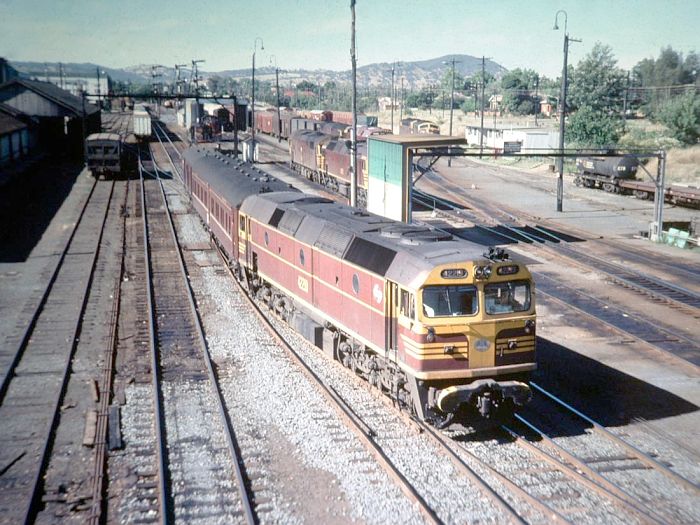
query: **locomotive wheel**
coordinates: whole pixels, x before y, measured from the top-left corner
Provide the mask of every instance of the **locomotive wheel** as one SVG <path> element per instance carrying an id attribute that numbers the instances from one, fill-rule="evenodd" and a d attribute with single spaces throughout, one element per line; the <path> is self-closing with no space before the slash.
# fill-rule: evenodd
<path id="1" fill-rule="evenodd" d="M 602 186 L 604 191 L 611 193 L 615 193 L 615 185 L 611 183 L 603 183 L 603 185 Z"/>

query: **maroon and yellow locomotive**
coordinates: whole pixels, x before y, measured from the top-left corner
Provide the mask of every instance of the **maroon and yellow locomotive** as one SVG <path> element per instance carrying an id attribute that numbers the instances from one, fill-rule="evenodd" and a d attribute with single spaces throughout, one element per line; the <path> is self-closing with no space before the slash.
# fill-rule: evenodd
<path id="1" fill-rule="evenodd" d="M 535 368 L 535 298 L 533 281 L 525 265 L 511 260 L 501 252 L 483 253 L 484 247 L 423 226 L 404 224 L 320 197 L 304 194 L 248 165 L 220 155 L 191 148 L 183 155 L 185 182 L 196 208 L 251 291 L 323 351 L 397 399 L 421 418 L 443 424 L 464 407 L 476 408 L 484 416 L 528 402 L 531 393 L 523 378 Z"/>

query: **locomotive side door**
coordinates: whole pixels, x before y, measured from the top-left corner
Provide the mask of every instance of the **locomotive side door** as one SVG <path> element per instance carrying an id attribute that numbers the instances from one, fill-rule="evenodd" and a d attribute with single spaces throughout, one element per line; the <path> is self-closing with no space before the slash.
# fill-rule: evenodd
<path id="1" fill-rule="evenodd" d="M 385 323 L 386 357 L 395 361 L 398 360 L 398 295 L 398 284 L 387 280 L 385 288 Z"/>

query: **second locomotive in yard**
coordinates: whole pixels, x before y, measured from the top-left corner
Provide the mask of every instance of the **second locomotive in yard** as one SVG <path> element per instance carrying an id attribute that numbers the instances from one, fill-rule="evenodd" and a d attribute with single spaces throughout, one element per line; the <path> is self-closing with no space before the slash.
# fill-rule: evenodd
<path id="1" fill-rule="evenodd" d="M 215 153 L 192 148 L 183 155 L 184 178 L 194 206 L 249 289 L 325 353 L 338 360 L 400 402 L 419 417 L 441 425 L 449 422 L 456 413 L 475 408 L 485 417 L 527 402 L 531 394 L 524 377 L 535 368 L 535 301 L 533 281 L 525 265 L 508 259 L 503 253 L 483 254 L 483 247 L 422 226 L 404 224 L 319 197 L 305 194 L 247 165 Z"/>

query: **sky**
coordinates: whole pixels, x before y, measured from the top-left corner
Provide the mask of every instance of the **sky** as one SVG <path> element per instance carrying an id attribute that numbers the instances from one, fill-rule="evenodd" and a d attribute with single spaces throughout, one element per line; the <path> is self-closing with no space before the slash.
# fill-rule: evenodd
<path id="1" fill-rule="evenodd" d="M 280 69 L 350 69 L 350 0 L 149 0 L 0 0 L 0 55 L 11 61 L 90 62 L 114 68 L 143 64 L 187 64 L 193 59 L 204 59 L 203 71 L 249 68 L 256 38 L 261 37 L 265 49 L 256 51 L 256 67 L 276 63 Z M 487 57 L 509 69 L 530 68 L 553 79 L 561 73 L 564 15 L 559 15 L 560 30 L 553 30 L 556 11 L 566 10 L 569 36 L 583 42 L 570 44 L 569 62 L 575 65 L 599 41 L 610 46 L 621 67 L 629 69 L 642 59 L 658 57 L 661 48 L 669 45 L 681 53 L 700 52 L 700 0 L 435 0 L 356 0 L 357 66 L 379 62 L 424 60 L 451 54 L 464 54 Z"/>

